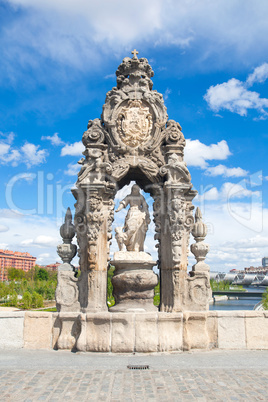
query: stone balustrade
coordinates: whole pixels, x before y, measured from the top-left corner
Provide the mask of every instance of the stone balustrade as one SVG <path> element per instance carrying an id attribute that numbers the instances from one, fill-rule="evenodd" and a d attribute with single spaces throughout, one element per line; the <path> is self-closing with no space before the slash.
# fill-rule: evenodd
<path id="1" fill-rule="evenodd" d="M 216 348 L 223 349 L 268 349 L 268 311 L 226 311 L 167 313 L 163 312 L 143 313 L 67 313 L 32 312 L 19 312 L 0 312 L 0 348 L 5 349 L 17 348 L 40 349 L 62 349 L 95 352 L 129 353 L 138 352 L 144 353 L 157 352 L 186 351 L 196 349 L 202 349 L 207 350 Z"/>

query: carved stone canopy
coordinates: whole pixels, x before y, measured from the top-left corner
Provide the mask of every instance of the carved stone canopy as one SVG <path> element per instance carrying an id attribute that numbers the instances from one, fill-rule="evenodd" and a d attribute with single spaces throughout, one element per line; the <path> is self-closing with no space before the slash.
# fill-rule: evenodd
<path id="1" fill-rule="evenodd" d="M 186 310 L 190 307 L 199 310 L 207 308 L 209 282 L 208 277 L 208 267 L 204 262 L 204 256 L 208 249 L 204 242 L 205 228 L 198 211 L 194 222 L 192 201 L 197 192 L 192 189 L 191 177 L 184 159 L 184 149 L 186 142 L 179 123 L 168 118 L 162 94 L 153 89 L 153 71 L 146 58 L 137 58 L 138 51 L 134 50 L 132 58 L 125 57 L 116 72 L 117 84 L 107 94 L 100 119 L 90 120 L 82 139 L 85 149 L 83 153 L 84 157 L 79 161 L 81 168 L 73 194 L 76 198 L 74 224 L 78 242 L 81 273 L 78 283 L 79 289 L 79 301 L 82 312 L 107 310 L 106 298 L 107 290 L 107 267 L 114 214 L 114 199 L 117 190 L 134 180 L 139 187 L 149 193 L 153 199 L 153 215 L 158 251 L 158 263 L 161 279 L 161 303 L 160 310 L 168 312 Z M 129 216 L 124 228 L 117 235 L 120 245 L 126 245 L 127 251 L 142 252 L 142 246 L 131 247 L 129 239 L 133 229 L 132 223 L 136 219 L 133 206 L 133 213 Z M 187 274 L 188 255 L 190 234 L 192 230 L 197 243 L 192 248 L 198 262 L 193 268 L 190 279 Z M 196 289 L 201 285 L 205 290 L 203 300 Z M 150 219 L 145 219 L 142 228 L 147 228 Z M 143 244 L 143 232 L 142 241 L 136 243 Z"/>

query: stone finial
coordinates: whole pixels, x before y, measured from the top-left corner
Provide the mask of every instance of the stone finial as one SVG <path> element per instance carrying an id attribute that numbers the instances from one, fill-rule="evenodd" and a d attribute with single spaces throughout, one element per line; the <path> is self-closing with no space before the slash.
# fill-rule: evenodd
<path id="1" fill-rule="evenodd" d="M 207 228 L 206 224 L 202 221 L 202 216 L 201 211 L 199 207 L 196 208 L 195 218 L 195 222 L 192 229 L 192 234 L 196 241 L 197 242 L 204 240 L 207 234 Z"/>
<path id="2" fill-rule="evenodd" d="M 68 207 L 67 211 L 66 211 L 64 224 L 60 227 L 60 234 L 63 239 L 63 243 L 66 244 L 70 244 L 72 240 L 75 235 L 75 229 L 73 224 L 72 223 L 72 214 L 70 208 Z"/>
<path id="3" fill-rule="evenodd" d="M 202 220 L 202 215 L 198 206 L 195 215 L 195 222 L 192 228 L 192 234 L 196 242 L 191 245 L 191 251 L 194 255 L 196 259 L 197 263 L 193 267 L 193 271 L 204 272 L 209 272 L 209 266 L 204 261 L 209 250 L 209 245 L 203 242 L 207 234 L 207 228 L 206 224 Z"/>
<path id="4" fill-rule="evenodd" d="M 73 224 L 72 223 L 72 214 L 70 209 L 69 206 L 66 212 L 64 224 L 61 226 L 60 230 L 60 234 L 63 240 L 63 244 L 58 245 L 57 250 L 58 255 L 59 255 L 63 262 L 63 263 L 67 263 L 69 264 L 76 254 L 77 250 L 77 246 L 73 244 L 72 245 L 72 240 L 75 235 L 75 229 Z"/>

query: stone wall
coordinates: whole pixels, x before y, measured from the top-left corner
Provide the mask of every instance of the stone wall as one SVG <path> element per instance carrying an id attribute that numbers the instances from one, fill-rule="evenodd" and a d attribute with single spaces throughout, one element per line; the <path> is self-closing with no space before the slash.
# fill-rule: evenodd
<path id="1" fill-rule="evenodd" d="M 162 312 L 150 313 L 89 313 L 85 314 L 63 313 L 33 312 L 0 312 L 0 348 L 5 349 L 17 348 L 40 349 L 59 349 L 121 353 L 139 352 L 143 353 L 154 352 L 165 352 L 198 349 L 268 349 L 268 312 L 256 311 L 213 311 L 205 312 L 167 313 Z"/>

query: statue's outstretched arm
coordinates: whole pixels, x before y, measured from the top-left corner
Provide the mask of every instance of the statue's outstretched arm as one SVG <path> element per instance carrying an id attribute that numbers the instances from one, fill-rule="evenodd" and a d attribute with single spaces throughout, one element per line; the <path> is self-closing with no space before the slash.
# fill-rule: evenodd
<path id="1" fill-rule="evenodd" d="M 125 199 L 121 201 L 118 208 L 115 212 L 119 212 L 120 211 L 128 205 L 128 203 L 127 196 Z"/>

